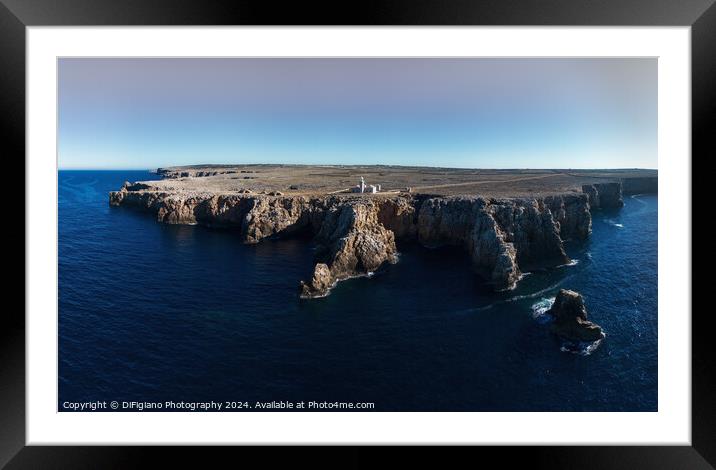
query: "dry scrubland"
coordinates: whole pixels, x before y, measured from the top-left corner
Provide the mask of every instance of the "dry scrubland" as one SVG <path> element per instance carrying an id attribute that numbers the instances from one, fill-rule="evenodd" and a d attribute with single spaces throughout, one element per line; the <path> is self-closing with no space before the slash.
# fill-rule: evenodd
<path id="1" fill-rule="evenodd" d="M 510 169 L 502 170 L 383 166 L 314 166 L 292 165 L 197 165 L 165 168 L 157 170 L 168 178 L 150 183 L 156 190 L 177 191 L 206 191 L 216 193 L 233 193 L 248 190 L 254 193 L 280 192 L 286 195 L 315 195 L 338 194 L 357 184 L 362 175 L 368 184 L 381 184 L 382 193 L 394 194 L 410 188 L 413 194 L 445 195 L 479 195 L 489 197 L 536 197 L 573 192 L 580 193 L 582 185 L 615 181 L 632 178 L 657 176 L 657 170 L 568 170 L 564 169 L 544 170 Z"/>

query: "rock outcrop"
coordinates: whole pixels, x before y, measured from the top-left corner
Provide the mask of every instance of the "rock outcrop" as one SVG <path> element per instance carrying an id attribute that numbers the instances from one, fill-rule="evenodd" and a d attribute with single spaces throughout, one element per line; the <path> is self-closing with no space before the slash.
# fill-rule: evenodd
<path id="1" fill-rule="evenodd" d="M 553 198 L 548 203 L 542 199 L 487 199 L 479 197 L 441 197 L 428 199 L 422 204 L 418 218 L 418 239 L 422 245 L 431 246 L 455 245 L 466 247 L 477 271 L 492 282 L 497 290 L 512 289 L 521 276 L 521 269 L 528 269 L 565 264 L 570 261 L 565 252 L 561 235 L 562 225 L 553 215 L 550 205 L 560 209 L 559 215 L 565 226 L 564 232 L 579 238 L 587 237 L 591 229 L 591 220 L 586 203 L 586 197 L 569 200 L 569 210 L 565 210 L 564 200 Z M 576 209 L 580 200 L 582 209 Z"/>
<path id="2" fill-rule="evenodd" d="M 196 170 L 184 168 L 183 169 L 159 168 L 155 171 L 158 175 L 164 178 L 170 178 L 174 179 L 178 178 L 195 177 L 203 177 L 239 173 L 235 170 L 224 170 L 220 169 L 214 170 Z"/>
<path id="3" fill-rule="evenodd" d="M 328 266 L 324 263 L 317 263 L 314 268 L 314 273 L 312 279 L 308 282 L 300 281 L 301 291 L 301 298 L 317 298 L 327 296 L 331 288 L 335 285 L 336 281 L 333 277 Z"/>
<path id="4" fill-rule="evenodd" d="M 270 237 L 279 234 L 287 235 L 300 231 L 305 228 L 309 222 L 307 211 L 311 207 L 307 198 L 301 197 L 288 198 L 280 197 L 248 197 L 243 199 L 247 202 L 246 211 L 241 222 L 243 241 L 247 243 L 257 243 L 264 238 Z"/>
<path id="5" fill-rule="evenodd" d="M 372 197 L 362 196 L 289 196 L 235 192 L 224 194 L 184 191 L 166 191 L 151 186 L 151 182 L 127 184 L 109 195 L 110 205 L 134 207 L 154 213 L 160 222 L 175 224 L 199 224 L 208 226 L 237 228 L 243 243 L 258 243 L 264 238 L 304 232 L 313 235 L 316 243 L 316 264 L 312 279 L 301 284 L 301 295 L 308 298 L 325 296 L 336 281 L 368 274 L 397 259 L 396 240 L 412 240 L 429 247 L 458 246 L 466 250 L 477 273 L 492 283 L 497 290 L 513 289 L 525 270 L 562 265 L 570 261 L 564 250 L 563 239 L 585 239 L 591 231 L 591 215 L 589 211 L 589 195 L 571 194 L 541 198 L 493 199 L 474 196 L 451 196 L 399 195 Z"/>
<path id="6" fill-rule="evenodd" d="M 591 233 L 591 215 L 589 203 L 589 195 L 584 194 L 569 194 L 544 197 L 544 203 L 550 210 L 553 216 L 554 220 L 560 224 L 560 237 L 564 240 L 584 240 L 588 238 Z"/>
<path id="7" fill-rule="evenodd" d="M 338 281 L 361 275 L 366 275 L 377 270 L 384 262 L 393 263 L 397 261 L 397 251 L 393 232 L 385 228 L 378 220 L 379 206 L 371 202 L 358 201 L 331 207 L 325 215 L 319 232 L 316 237 L 318 248 L 316 256 L 321 262 L 316 265 L 311 282 L 301 284 L 301 295 L 305 298 L 325 296 L 330 288 Z"/>
<path id="8" fill-rule="evenodd" d="M 591 208 L 602 208 L 607 209 L 620 208 L 624 206 L 622 195 L 622 187 L 621 182 L 611 182 L 607 183 L 599 183 L 588 185 L 583 185 L 582 189 L 584 193 L 588 195 L 589 201 Z"/>
<path id="9" fill-rule="evenodd" d="M 599 340 L 604 338 L 605 336 L 600 326 L 587 320 L 587 313 L 582 296 L 578 293 L 570 290 L 561 289 L 558 294 L 553 305 L 547 313 L 551 315 L 554 319 L 551 328 L 553 333 L 565 339 L 573 341 L 579 341 L 590 342 Z"/>

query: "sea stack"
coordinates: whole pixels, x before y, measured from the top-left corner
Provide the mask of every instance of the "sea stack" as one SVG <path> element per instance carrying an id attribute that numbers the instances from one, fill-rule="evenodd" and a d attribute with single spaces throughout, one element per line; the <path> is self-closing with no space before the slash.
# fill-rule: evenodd
<path id="1" fill-rule="evenodd" d="M 587 320 L 587 313 L 583 298 L 579 293 L 569 290 L 561 289 L 558 294 L 553 305 L 547 313 L 554 317 L 554 322 L 551 328 L 553 333 L 565 339 L 576 341 L 583 341 L 588 342 L 603 339 L 605 336 L 600 326 Z"/>
<path id="2" fill-rule="evenodd" d="M 326 296 L 335 283 L 331 274 L 329 267 L 323 263 L 317 263 L 314 269 L 313 279 L 308 283 L 302 281 L 300 284 L 301 288 L 301 298 L 306 298 L 306 299 L 322 297 Z"/>

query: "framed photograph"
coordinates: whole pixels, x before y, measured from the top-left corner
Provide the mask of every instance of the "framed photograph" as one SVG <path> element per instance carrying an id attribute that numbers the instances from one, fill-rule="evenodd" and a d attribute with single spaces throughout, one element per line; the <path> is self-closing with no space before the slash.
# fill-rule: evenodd
<path id="1" fill-rule="evenodd" d="M 703 312 L 692 315 L 692 156 L 713 151 L 707 121 L 714 108 L 716 9 L 711 2 L 521 2 L 376 4 L 342 17 L 303 6 L 278 11 L 255 4 L 196 4 L 2 0 L 0 15 L 1 90 L 7 157 L 25 175 L 25 309 L 8 309 L 3 343 L 1 463 L 9 468 L 94 468 L 139 466 L 148 454 L 185 454 L 149 446 L 306 445 L 359 446 L 335 458 L 352 466 L 372 460 L 371 445 L 479 445 L 465 451 L 505 458 L 503 446 L 520 446 L 507 460 L 552 468 L 710 468 L 716 462 L 712 354 Z"/>

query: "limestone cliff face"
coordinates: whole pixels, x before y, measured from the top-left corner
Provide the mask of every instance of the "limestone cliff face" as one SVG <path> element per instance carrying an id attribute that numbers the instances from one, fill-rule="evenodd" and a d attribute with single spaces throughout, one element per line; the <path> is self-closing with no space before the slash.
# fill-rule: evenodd
<path id="1" fill-rule="evenodd" d="M 483 277 L 494 282 L 497 289 L 505 289 L 514 286 L 521 274 L 516 262 L 516 251 L 514 245 L 507 240 L 507 235 L 499 226 L 485 199 L 477 197 L 453 197 L 449 198 L 430 198 L 422 204 L 418 218 L 418 239 L 421 244 L 432 247 L 437 247 L 446 245 L 463 246 L 469 253 L 474 267 Z"/>
<path id="2" fill-rule="evenodd" d="M 171 224 L 198 224 L 217 227 L 237 227 L 241 229 L 242 241 L 246 243 L 256 243 L 264 238 L 284 233 L 288 234 L 305 228 L 311 221 L 310 217 L 303 217 L 309 208 L 314 207 L 309 199 L 304 197 L 286 197 L 264 196 L 248 197 L 240 194 L 224 195 L 216 195 L 209 193 L 190 194 L 148 191 L 140 190 L 132 191 L 130 186 L 125 186 L 120 191 L 110 192 L 110 204 L 116 206 L 123 205 L 136 207 L 155 212 L 158 221 Z"/>
<path id="3" fill-rule="evenodd" d="M 625 178 L 621 180 L 623 194 L 653 194 L 658 193 L 658 176 L 648 176 L 646 177 L 637 177 Z"/>
<path id="4" fill-rule="evenodd" d="M 174 178 L 197 177 L 203 177 L 227 174 L 233 174 L 238 172 L 235 170 L 224 170 L 220 169 L 216 170 L 197 170 L 187 169 L 177 170 L 166 168 L 158 168 L 156 172 L 159 175 L 165 178 Z"/>
<path id="5" fill-rule="evenodd" d="M 522 275 L 517 263 L 517 251 L 513 243 L 508 242 L 508 234 L 500 226 L 494 217 L 489 211 L 481 211 L 478 215 L 467 242 L 467 246 L 473 265 L 479 273 L 492 282 L 497 290 L 512 289 Z"/>
<path id="6" fill-rule="evenodd" d="M 159 222 L 174 224 L 195 224 L 203 222 L 212 226 L 240 226 L 247 202 L 236 196 L 215 196 L 211 194 L 189 194 L 154 191 L 128 191 L 124 189 L 110 193 L 110 204 L 116 206 L 122 205 L 146 209 L 154 212 Z"/>
<path id="7" fill-rule="evenodd" d="M 118 191 L 109 193 L 110 205 L 136 207 L 154 213 L 160 222 L 176 224 L 200 224 L 208 226 L 237 227 L 243 243 L 259 243 L 263 238 L 292 234 L 303 231 L 313 235 L 316 243 L 316 265 L 311 279 L 301 283 L 301 296 L 307 298 L 326 296 L 337 281 L 371 273 L 383 265 L 397 261 L 396 240 L 414 240 L 427 247 L 460 246 L 468 252 L 476 272 L 491 282 L 497 290 L 513 288 L 520 278 L 523 270 L 561 265 L 569 262 L 562 241 L 569 238 L 585 239 L 592 229 L 588 195 L 580 194 L 521 199 L 490 199 L 474 196 L 433 197 L 419 196 L 351 197 L 323 196 L 277 196 L 233 193 L 221 194 L 159 191 L 144 183 L 126 184 Z"/>
<path id="8" fill-rule="evenodd" d="M 542 199 L 486 199 L 478 197 L 431 198 L 423 203 L 418 218 L 418 239 L 425 246 L 458 245 L 466 248 L 477 271 L 493 282 L 496 289 L 500 290 L 513 288 L 521 276 L 521 269 L 531 269 L 535 267 L 560 265 L 568 262 L 560 235 L 560 225 Z M 582 222 L 591 224 L 591 217 Z"/>
<path id="9" fill-rule="evenodd" d="M 420 205 L 420 201 L 413 198 L 401 197 L 396 197 L 381 201 L 379 207 L 378 218 L 378 222 L 386 228 L 392 231 L 398 239 L 409 239 L 414 240 L 417 236 L 417 219 Z"/>
<path id="10" fill-rule="evenodd" d="M 294 198 L 286 197 L 254 197 L 241 199 L 247 201 L 247 209 L 242 222 L 242 234 L 246 243 L 258 243 L 261 239 L 279 234 L 290 234 L 305 228 L 309 221 L 304 215 L 310 206 L 307 198 L 299 197 Z"/>
<path id="11" fill-rule="evenodd" d="M 565 253 L 560 232 L 560 224 L 555 220 L 549 207 L 540 199 L 528 199 L 524 200 L 503 200 L 493 201 L 490 206 L 501 229 L 505 234 L 506 241 L 513 243 L 517 251 L 517 260 L 520 266 L 526 269 L 537 267 L 558 265 L 568 263 L 569 259 Z"/>
<path id="12" fill-rule="evenodd" d="M 590 185 L 584 185 L 582 188 L 583 192 L 587 194 L 591 208 L 604 208 L 608 209 L 617 208 L 621 208 L 624 204 L 622 196 L 622 186 L 620 182 L 612 182 L 608 183 L 598 183 Z"/>
<path id="13" fill-rule="evenodd" d="M 363 275 L 373 272 L 386 262 L 393 263 L 397 261 L 397 252 L 394 233 L 383 226 L 378 219 L 379 207 L 376 203 L 359 201 L 330 207 L 325 214 L 319 231 L 315 238 L 318 244 L 317 257 L 321 262 L 316 265 L 311 283 L 301 283 L 301 297 L 308 298 L 325 296 L 330 288 L 338 281 L 359 275 Z"/>
<path id="14" fill-rule="evenodd" d="M 591 215 L 589 203 L 589 198 L 587 194 L 564 194 L 566 195 L 549 196 L 544 198 L 544 203 L 550 210 L 555 221 L 559 223 L 560 227 L 560 237 L 564 240 L 585 240 L 591 233 Z"/>

